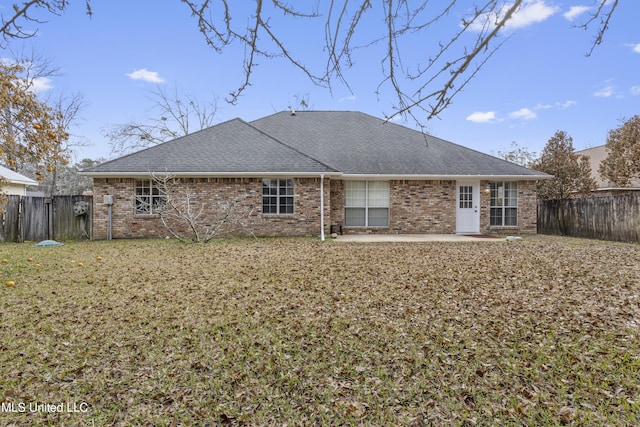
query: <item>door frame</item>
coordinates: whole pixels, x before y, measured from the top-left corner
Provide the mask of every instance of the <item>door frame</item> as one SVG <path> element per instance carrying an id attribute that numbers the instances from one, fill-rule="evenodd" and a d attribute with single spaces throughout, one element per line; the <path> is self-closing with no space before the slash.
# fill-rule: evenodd
<path id="1" fill-rule="evenodd" d="M 480 180 L 458 180 L 456 183 L 456 196 L 455 200 L 456 214 L 456 234 L 480 234 Z M 461 217 L 460 212 L 462 208 L 460 208 L 460 186 L 472 186 L 472 208 L 465 208 L 468 209 L 474 209 L 476 214 L 473 220 L 473 224 L 468 228 L 462 228 L 462 224 L 459 222 Z"/>

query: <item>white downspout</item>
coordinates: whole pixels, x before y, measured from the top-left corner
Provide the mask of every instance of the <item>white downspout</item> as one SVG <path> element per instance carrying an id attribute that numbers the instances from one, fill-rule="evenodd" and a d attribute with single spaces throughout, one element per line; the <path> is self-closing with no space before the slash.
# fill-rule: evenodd
<path id="1" fill-rule="evenodd" d="M 320 188 L 320 205 L 321 213 L 320 211 L 321 223 L 321 231 L 320 235 L 321 237 L 321 241 L 325 241 L 324 219 L 324 174 L 319 175 L 321 179 Z"/>

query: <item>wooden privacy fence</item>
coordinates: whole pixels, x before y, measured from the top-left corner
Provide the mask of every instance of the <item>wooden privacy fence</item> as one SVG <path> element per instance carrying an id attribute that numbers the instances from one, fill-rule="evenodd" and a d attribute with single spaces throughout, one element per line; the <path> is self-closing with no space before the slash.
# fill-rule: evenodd
<path id="1" fill-rule="evenodd" d="M 4 215 L 0 213 L 0 242 L 12 242 L 54 240 L 60 241 L 73 240 L 83 240 L 90 239 L 92 234 L 92 196 L 84 196 L 78 195 L 46 197 L 33 197 L 12 195 L 8 197 Z"/>
<path id="2" fill-rule="evenodd" d="M 561 200 L 538 200 L 538 218 L 537 225 L 538 233 L 562 235 L 626 242 L 640 242 L 640 194 L 633 194 L 614 195 L 597 197 L 565 199 Z"/>

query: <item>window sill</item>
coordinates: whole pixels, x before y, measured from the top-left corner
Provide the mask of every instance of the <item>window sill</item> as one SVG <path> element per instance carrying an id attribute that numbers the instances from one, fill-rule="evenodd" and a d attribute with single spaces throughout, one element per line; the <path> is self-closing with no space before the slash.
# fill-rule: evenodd
<path id="1" fill-rule="evenodd" d="M 134 214 L 134 219 L 153 219 L 160 218 L 160 215 L 158 214 Z"/>

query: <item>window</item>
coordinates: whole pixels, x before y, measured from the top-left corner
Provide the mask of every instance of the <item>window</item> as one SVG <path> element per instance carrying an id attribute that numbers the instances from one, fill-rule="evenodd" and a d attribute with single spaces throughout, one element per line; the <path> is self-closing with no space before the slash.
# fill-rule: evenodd
<path id="1" fill-rule="evenodd" d="M 389 183 L 382 181 L 345 181 L 345 226 L 386 227 L 389 225 Z"/>
<path id="2" fill-rule="evenodd" d="M 135 180 L 134 190 L 135 200 L 135 214 L 140 215 L 148 215 L 159 214 L 164 207 L 165 203 L 165 195 L 157 185 L 151 180 Z"/>
<path id="3" fill-rule="evenodd" d="M 263 214 L 293 214 L 294 210 L 293 211 L 294 186 L 293 179 L 263 179 Z"/>
<path id="4" fill-rule="evenodd" d="M 459 208 L 464 209 L 468 209 L 473 208 L 473 186 L 459 186 Z"/>
<path id="5" fill-rule="evenodd" d="M 517 207 L 518 203 L 518 189 L 517 182 L 492 182 L 490 185 L 490 226 L 518 226 L 517 216 L 518 217 Z"/>

